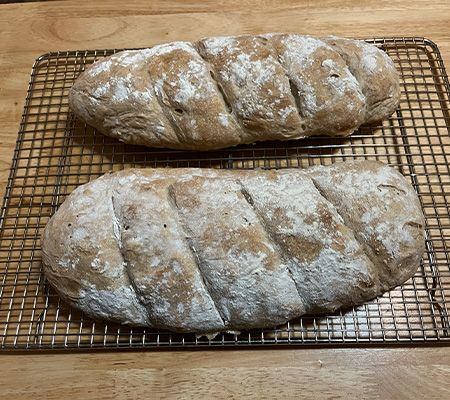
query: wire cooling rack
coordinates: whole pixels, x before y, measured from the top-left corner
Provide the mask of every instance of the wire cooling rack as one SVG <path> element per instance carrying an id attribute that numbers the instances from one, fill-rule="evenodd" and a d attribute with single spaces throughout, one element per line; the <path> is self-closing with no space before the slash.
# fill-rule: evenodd
<path id="1" fill-rule="evenodd" d="M 449 83 L 438 48 L 433 42 L 422 38 L 388 38 L 367 40 L 384 49 L 392 58 L 401 74 L 402 96 L 400 106 L 394 115 L 377 126 L 364 127 L 349 138 L 313 138 L 308 140 L 287 142 L 268 142 L 211 152 L 189 152 L 158 150 L 123 144 L 104 136 L 77 120 L 68 109 L 67 94 L 74 80 L 87 65 L 102 57 L 112 54 L 115 50 L 57 52 L 41 56 L 34 64 L 0 218 L 0 337 L 2 349 L 99 348 L 186 346 L 231 346 L 242 345 L 449 342 L 450 272 L 449 266 L 450 226 L 449 212 L 450 194 L 450 173 L 449 169 L 450 145 Z M 396 168 L 410 180 L 419 195 L 426 219 L 426 252 L 415 276 L 403 285 L 366 304 L 331 315 L 299 318 L 275 329 L 263 329 L 235 334 L 224 333 L 211 340 L 191 334 L 176 334 L 159 330 L 130 328 L 92 320 L 64 304 L 46 282 L 42 274 L 40 234 L 48 219 L 74 188 L 109 171 L 132 167 L 160 167 L 265 168 L 303 167 L 361 158 L 379 160 Z"/>

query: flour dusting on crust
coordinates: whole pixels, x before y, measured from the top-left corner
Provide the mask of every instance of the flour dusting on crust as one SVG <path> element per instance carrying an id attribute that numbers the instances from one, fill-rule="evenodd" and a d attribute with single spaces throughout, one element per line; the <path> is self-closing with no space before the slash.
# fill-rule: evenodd
<path id="1" fill-rule="evenodd" d="M 210 332 L 273 326 L 305 313 L 327 312 L 366 301 L 411 277 L 418 265 L 424 249 L 424 221 L 417 196 L 409 183 L 395 170 L 375 162 L 349 162 L 304 170 L 246 171 L 196 169 L 156 169 L 130 170 L 104 176 L 75 190 L 50 220 L 44 232 L 42 247 L 45 272 L 49 281 L 63 297 L 95 318 L 109 319 L 123 323 L 183 331 Z"/>
<path id="2" fill-rule="evenodd" d="M 367 43 L 330 37 L 322 39 L 299 35 L 282 33 L 253 36 L 221 37 L 203 39 L 195 43 L 181 41 L 158 45 L 147 49 L 122 51 L 97 62 L 77 79 L 69 94 L 70 107 L 79 117 L 105 134 L 117 138 L 123 142 L 157 147 L 202 150 L 209 150 L 264 140 L 278 140 L 296 139 L 313 135 L 347 136 L 364 123 L 377 121 L 391 114 L 397 106 L 400 94 L 398 74 L 391 59 L 382 51 Z"/>

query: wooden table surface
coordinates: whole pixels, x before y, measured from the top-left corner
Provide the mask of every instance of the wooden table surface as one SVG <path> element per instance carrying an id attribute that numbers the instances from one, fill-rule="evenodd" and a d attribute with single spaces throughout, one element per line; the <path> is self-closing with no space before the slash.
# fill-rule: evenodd
<path id="1" fill-rule="evenodd" d="M 118 398 L 364 398 L 450 398 L 450 347 L 422 347 L 319 349 L 313 348 L 213 351 L 176 351 L 3 354 L 0 361 L 0 399 L 54 399 L 73 398 L 105 399 Z M 140 1 L 69 1 L 0 4 L 0 191 L 2 195 L 9 170 L 32 63 L 42 53 L 59 50 L 149 46 L 157 43 L 182 39 L 188 40 L 206 36 L 283 31 L 322 35 L 331 34 L 353 37 L 396 36 L 425 36 L 436 42 L 441 50 L 446 65 L 450 68 L 450 1 L 391 0 L 345 1 L 336 0 L 316 1 L 276 0 L 272 1 L 231 0 L 225 3 L 213 0 L 197 1 L 168 0 Z"/>

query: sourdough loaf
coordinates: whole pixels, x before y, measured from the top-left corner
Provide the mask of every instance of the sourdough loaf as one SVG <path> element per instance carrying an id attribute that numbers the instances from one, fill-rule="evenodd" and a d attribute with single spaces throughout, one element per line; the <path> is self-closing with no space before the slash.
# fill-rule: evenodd
<path id="1" fill-rule="evenodd" d="M 315 135 L 347 136 L 363 124 L 380 120 L 392 114 L 399 102 L 399 77 L 392 61 L 385 52 L 366 42 L 332 37 L 321 39 L 293 34 L 268 34 L 257 36 L 219 37 L 203 39 L 197 42 L 173 42 L 142 50 L 122 51 L 95 63 L 79 76 L 70 91 L 69 97 L 70 107 L 77 116 L 103 133 L 127 143 L 179 149 L 207 150 L 266 140 L 289 140 Z"/>
<path id="2" fill-rule="evenodd" d="M 127 324 L 198 333 L 271 327 L 307 313 L 325 313 L 364 302 L 404 282 L 415 273 L 424 250 L 424 220 L 417 195 L 404 177 L 395 170 L 377 162 L 355 161 L 304 170 L 294 169 L 277 170 L 133 169 L 105 175 L 74 190 L 45 227 L 42 239 L 44 269 L 49 282 L 67 302 L 94 317 Z"/>

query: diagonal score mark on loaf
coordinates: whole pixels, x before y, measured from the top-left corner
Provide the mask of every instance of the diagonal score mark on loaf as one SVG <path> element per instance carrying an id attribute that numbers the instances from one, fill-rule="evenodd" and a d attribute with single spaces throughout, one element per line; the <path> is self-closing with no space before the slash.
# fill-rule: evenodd
<path id="1" fill-rule="evenodd" d="M 169 112 L 170 108 L 165 105 L 162 99 L 163 94 L 161 90 L 154 85 L 151 81 L 150 73 L 147 70 L 147 76 L 149 79 L 149 84 L 148 86 L 152 93 L 155 97 L 160 108 L 161 113 L 165 118 L 168 123 L 171 127 L 177 138 L 180 143 L 184 143 L 185 141 L 180 128 L 176 122 L 172 117 Z"/>
<path id="2" fill-rule="evenodd" d="M 334 204 L 321 186 L 315 178 L 311 177 L 311 181 L 319 193 L 328 204 L 332 207 L 342 220 L 343 224 L 352 232 L 353 236 L 358 243 L 364 253 L 373 265 L 377 267 L 372 270 L 377 273 L 377 278 L 379 278 L 379 274 L 378 271 L 382 270 L 384 267 L 382 263 L 378 258 L 371 247 L 365 242 L 353 225 L 349 219 L 344 217 L 340 212 L 338 206 Z"/>
<path id="3" fill-rule="evenodd" d="M 379 294 L 404 282 L 412 276 L 416 270 L 425 247 L 423 224 L 424 219 L 419 200 L 413 189 L 407 182 L 404 177 L 393 169 L 374 162 L 365 164 L 349 164 L 348 171 L 339 171 L 340 168 L 331 169 L 329 175 L 316 174 L 312 171 L 312 177 L 322 194 L 332 202 L 338 210 L 346 224 L 352 228 L 355 236 L 362 244 L 367 256 L 375 265 L 379 283 Z"/>
<path id="4" fill-rule="evenodd" d="M 129 263 L 123 250 L 123 244 L 122 237 L 123 225 L 121 219 L 118 212 L 113 189 L 110 190 L 111 212 L 112 212 L 113 236 L 115 237 L 116 241 L 120 254 L 122 258 L 122 262 L 124 271 L 124 275 L 127 279 L 128 283 L 135 293 L 137 298 L 139 299 L 139 293 L 137 289 L 132 275 L 129 270 Z M 151 319 L 149 313 L 146 307 L 143 307 L 146 313 L 146 318 L 149 322 Z"/>
<path id="5" fill-rule="evenodd" d="M 231 103 L 225 90 L 222 85 L 218 82 L 217 78 L 218 74 L 216 68 L 212 63 L 208 61 L 205 55 L 201 42 L 192 43 L 195 50 L 199 56 L 203 61 L 209 70 L 212 71 L 211 81 L 216 88 L 216 91 L 224 106 L 224 107 L 229 113 L 232 117 L 234 121 L 240 128 L 237 133 L 238 133 L 241 143 L 245 143 L 245 135 L 248 133 L 241 119 L 235 113 Z"/>
<path id="6" fill-rule="evenodd" d="M 268 45 L 270 45 L 276 55 L 275 60 L 280 66 L 284 72 L 285 76 L 289 83 L 289 89 L 294 102 L 291 102 L 295 105 L 298 114 L 301 118 L 305 118 L 303 111 L 302 113 L 302 108 L 299 95 L 299 90 L 291 78 L 288 70 L 276 46 L 275 47 L 270 39 L 267 42 Z"/>
<path id="7" fill-rule="evenodd" d="M 268 238 L 273 244 L 281 259 L 286 265 L 286 270 L 288 275 L 291 279 L 293 283 L 302 302 L 308 307 L 307 301 L 307 297 L 301 290 L 295 279 L 291 269 L 290 264 L 292 265 L 294 262 L 289 256 L 287 252 L 283 243 L 278 240 L 277 236 L 273 234 L 268 223 L 263 214 L 255 204 L 254 200 L 249 192 L 241 180 L 237 180 L 237 181 L 241 188 L 241 192 L 246 201 L 254 211 L 264 231 Z"/>
<path id="8" fill-rule="evenodd" d="M 179 220 L 180 227 L 184 233 L 189 233 L 190 235 L 183 234 L 187 245 L 191 252 L 201 280 L 203 287 L 213 306 L 218 315 L 221 319 L 225 327 L 227 326 L 227 322 L 217 305 L 216 301 L 212 295 L 209 289 L 209 284 L 203 275 L 201 266 L 202 264 L 198 253 L 193 244 L 191 239 L 192 235 L 190 234 L 189 229 L 183 222 L 183 219 L 178 206 L 176 199 L 176 195 L 174 190 L 173 183 L 167 187 L 167 200 L 169 205 L 178 216 L 180 217 Z"/>
<path id="9" fill-rule="evenodd" d="M 359 84 L 361 92 L 364 96 L 365 100 L 365 122 L 374 122 L 385 117 L 393 112 L 398 105 L 396 100 L 400 94 L 399 80 L 394 77 L 397 73 L 394 64 L 386 52 L 374 45 L 361 41 L 355 41 L 348 39 L 330 37 L 323 39 L 329 46 L 339 54 L 346 64 L 350 73 L 356 80 Z M 383 65 L 383 68 L 374 71 L 375 66 Z M 387 108 L 390 112 L 382 111 Z M 386 72 L 381 73 L 382 69 Z M 383 76 L 382 80 L 379 79 Z"/>
<path id="10" fill-rule="evenodd" d="M 310 127 L 314 132 L 318 123 L 316 114 L 329 109 L 329 112 L 337 112 L 336 107 L 346 98 L 345 94 L 351 92 L 350 100 L 354 95 L 360 100 L 365 114 L 367 106 L 367 98 L 362 92 L 362 85 L 349 68 L 350 64 L 344 56 L 324 40 L 307 36 L 285 35 L 280 39 L 274 38 L 269 42 L 278 56 L 276 60 L 285 72 L 286 77 L 289 81 L 290 91 L 295 101 L 294 103 L 299 115 L 307 124 L 312 123 Z M 327 68 L 333 68 L 340 63 L 346 68 L 342 70 L 340 65 L 334 74 L 330 74 L 325 81 L 326 74 L 321 70 L 327 62 Z M 324 101 L 320 94 L 322 90 L 333 97 L 333 102 Z M 316 68 L 312 69 L 313 60 L 324 60 Z M 356 129 L 364 120 L 350 126 L 352 130 Z M 337 80 L 329 80 L 336 76 Z M 316 86 L 320 81 L 322 86 Z M 339 121 L 338 115 L 336 114 L 337 121 Z M 328 129 L 334 129 L 330 125 Z M 339 71 L 343 73 L 341 77 Z M 310 74 L 314 74 L 312 79 Z M 314 133 L 309 131 L 309 135 Z"/>
<path id="11" fill-rule="evenodd" d="M 364 109 L 365 115 L 367 118 L 367 113 L 369 112 L 368 95 L 367 91 L 365 87 L 366 85 L 363 76 L 357 73 L 351 62 L 348 54 L 337 46 L 331 41 L 328 40 L 324 43 L 330 47 L 337 53 L 347 66 L 349 74 L 358 82 L 359 88 L 364 97 Z"/>
<path id="12" fill-rule="evenodd" d="M 344 223 L 331 204 L 322 197 L 305 171 L 287 171 L 267 172 L 265 179 L 255 176 L 242 180 L 276 239 L 292 262 L 290 267 L 298 289 L 307 301 L 307 313 L 321 313 L 333 311 L 342 307 L 360 303 L 365 300 L 376 296 L 377 279 L 372 271 L 374 267 L 372 262 L 367 257 L 354 237 L 352 232 Z"/>

